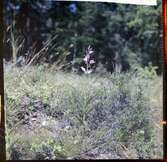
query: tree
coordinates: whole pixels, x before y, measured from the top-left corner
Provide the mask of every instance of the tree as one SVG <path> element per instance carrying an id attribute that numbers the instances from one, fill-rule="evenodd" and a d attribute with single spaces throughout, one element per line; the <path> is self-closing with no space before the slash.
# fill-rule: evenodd
<path id="1" fill-rule="evenodd" d="M 63 69 L 66 70 L 78 69 L 84 56 L 86 48 L 91 45 L 95 51 L 96 66 L 101 63 L 107 70 L 112 72 L 118 63 L 124 72 L 125 71 L 136 66 L 147 66 L 150 62 L 155 66 L 159 66 L 159 72 L 161 71 L 162 59 L 162 23 L 161 19 L 162 11 L 162 2 L 158 0 L 158 6 L 153 7 L 107 3 L 76 2 L 44 1 L 37 0 L 37 1 L 29 0 L 20 1 L 16 0 L 6 0 L 4 6 L 4 11 L 5 15 L 4 19 L 7 27 L 15 21 L 14 35 L 22 35 L 25 40 L 25 45 L 23 51 L 18 55 L 23 55 L 32 47 L 36 49 L 36 52 L 42 48 L 44 41 L 57 35 L 57 38 L 51 43 L 49 51 L 42 57 L 46 59 L 38 59 L 39 64 L 42 60 L 51 64 L 58 62 L 58 64 L 62 64 Z M 5 49 L 10 49 L 11 44 L 7 44 Z M 12 51 L 8 51 L 5 56 L 7 58 Z M 11 37 L 6 32 L 6 40 Z"/>

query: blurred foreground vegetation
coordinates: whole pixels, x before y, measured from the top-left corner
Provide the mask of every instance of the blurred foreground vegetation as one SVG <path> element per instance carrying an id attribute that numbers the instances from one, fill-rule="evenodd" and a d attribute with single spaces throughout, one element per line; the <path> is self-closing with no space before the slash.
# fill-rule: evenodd
<path id="1" fill-rule="evenodd" d="M 162 118 L 162 78 L 157 76 L 153 67 L 147 68 L 139 68 L 136 72 L 132 71 L 122 74 L 117 73 L 102 75 L 97 74 L 87 75 L 78 75 L 71 73 L 58 72 L 45 66 L 32 66 L 27 68 L 5 67 L 5 84 L 6 96 L 7 134 L 6 138 L 7 144 L 7 158 L 12 160 L 21 159 L 112 159 L 144 159 L 163 158 L 162 125 L 159 123 Z"/>

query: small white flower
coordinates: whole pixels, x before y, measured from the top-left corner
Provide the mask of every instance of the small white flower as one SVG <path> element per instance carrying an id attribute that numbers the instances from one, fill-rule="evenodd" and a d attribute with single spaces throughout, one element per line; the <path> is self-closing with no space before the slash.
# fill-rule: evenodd
<path id="1" fill-rule="evenodd" d="M 88 60 L 86 56 L 83 60 L 86 62 L 88 62 Z"/>
<path id="2" fill-rule="evenodd" d="M 66 126 L 65 129 L 65 130 L 69 130 L 70 128 L 70 126 Z"/>
<path id="3" fill-rule="evenodd" d="M 90 55 L 86 55 L 84 59 L 83 59 L 87 64 L 90 58 Z"/>
<path id="4" fill-rule="evenodd" d="M 46 120 L 45 122 L 44 120 L 42 123 L 42 126 L 46 126 L 47 124 Z"/>
<path id="5" fill-rule="evenodd" d="M 77 144 L 79 142 L 76 140 L 74 140 L 74 144 Z"/>
<path id="6" fill-rule="evenodd" d="M 93 64 L 96 62 L 94 60 L 89 60 L 91 61 L 88 63 Z"/>
<path id="7" fill-rule="evenodd" d="M 139 131 L 141 132 L 139 133 L 144 134 L 144 131 L 142 130 Z"/>
<path id="8" fill-rule="evenodd" d="M 86 72 L 86 70 L 83 66 L 81 67 L 82 71 Z"/>
<path id="9" fill-rule="evenodd" d="M 89 74 L 93 72 L 93 70 L 91 66 L 93 64 L 95 64 L 95 61 L 92 57 L 91 59 L 91 54 L 94 53 L 94 52 L 90 45 L 89 45 L 86 51 L 86 55 L 84 56 L 83 60 L 85 63 L 86 67 L 81 66 L 83 67 L 81 67 L 82 71 L 86 74 Z"/>
<path id="10" fill-rule="evenodd" d="M 88 70 L 84 73 L 89 74 L 93 72 L 93 70 L 91 69 L 89 70 Z"/>
<path id="11" fill-rule="evenodd" d="M 87 52 L 89 53 L 90 54 L 91 54 L 95 51 L 91 50 Z"/>

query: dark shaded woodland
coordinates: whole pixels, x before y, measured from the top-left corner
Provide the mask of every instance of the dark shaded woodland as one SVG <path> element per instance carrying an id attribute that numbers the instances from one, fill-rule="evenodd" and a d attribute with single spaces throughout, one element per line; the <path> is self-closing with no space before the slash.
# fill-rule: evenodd
<path id="1" fill-rule="evenodd" d="M 5 42 L 5 52 L 4 56 L 7 61 L 21 62 L 21 58 L 25 60 L 26 63 L 39 51 L 44 47 L 47 40 L 52 39 L 47 47 L 33 63 L 36 64 L 41 64 L 44 62 L 50 64 L 58 63 L 63 70 L 70 71 L 74 69 L 78 71 L 87 47 L 91 45 L 95 51 L 96 67 L 100 66 L 108 71 L 112 72 L 115 66 L 119 65 L 122 71 L 126 71 L 137 66 L 146 66 L 150 63 L 154 66 L 158 66 L 159 68 L 157 72 L 161 73 L 162 57 L 162 15 L 161 11 L 162 7 L 161 1 L 158 1 L 158 6 L 149 7 L 147 6 L 123 5 L 112 3 L 101 3 L 79 2 L 69 2 L 30 0 L 29 1 L 23 0 L 5 0 L 4 3 Z M 14 48 L 12 48 L 11 35 L 11 31 L 14 36 L 13 42 L 16 45 L 22 44 L 22 47 L 12 56 Z"/>

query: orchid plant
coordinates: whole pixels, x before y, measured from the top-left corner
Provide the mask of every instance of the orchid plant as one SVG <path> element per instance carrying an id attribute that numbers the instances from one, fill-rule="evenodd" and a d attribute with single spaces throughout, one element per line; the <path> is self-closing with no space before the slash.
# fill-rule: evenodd
<path id="1" fill-rule="evenodd" d="M 91 46 L 89 45 L 86 51 L 85 57 L 83 58 L 84 64 L 85 62 L 85 67 L 81 66 L 81 70 L 86 74 L 91 74 L 93 71 L 93 67 L 95 63 L 95 61 L 93 57 L 94 52 Z"/>

